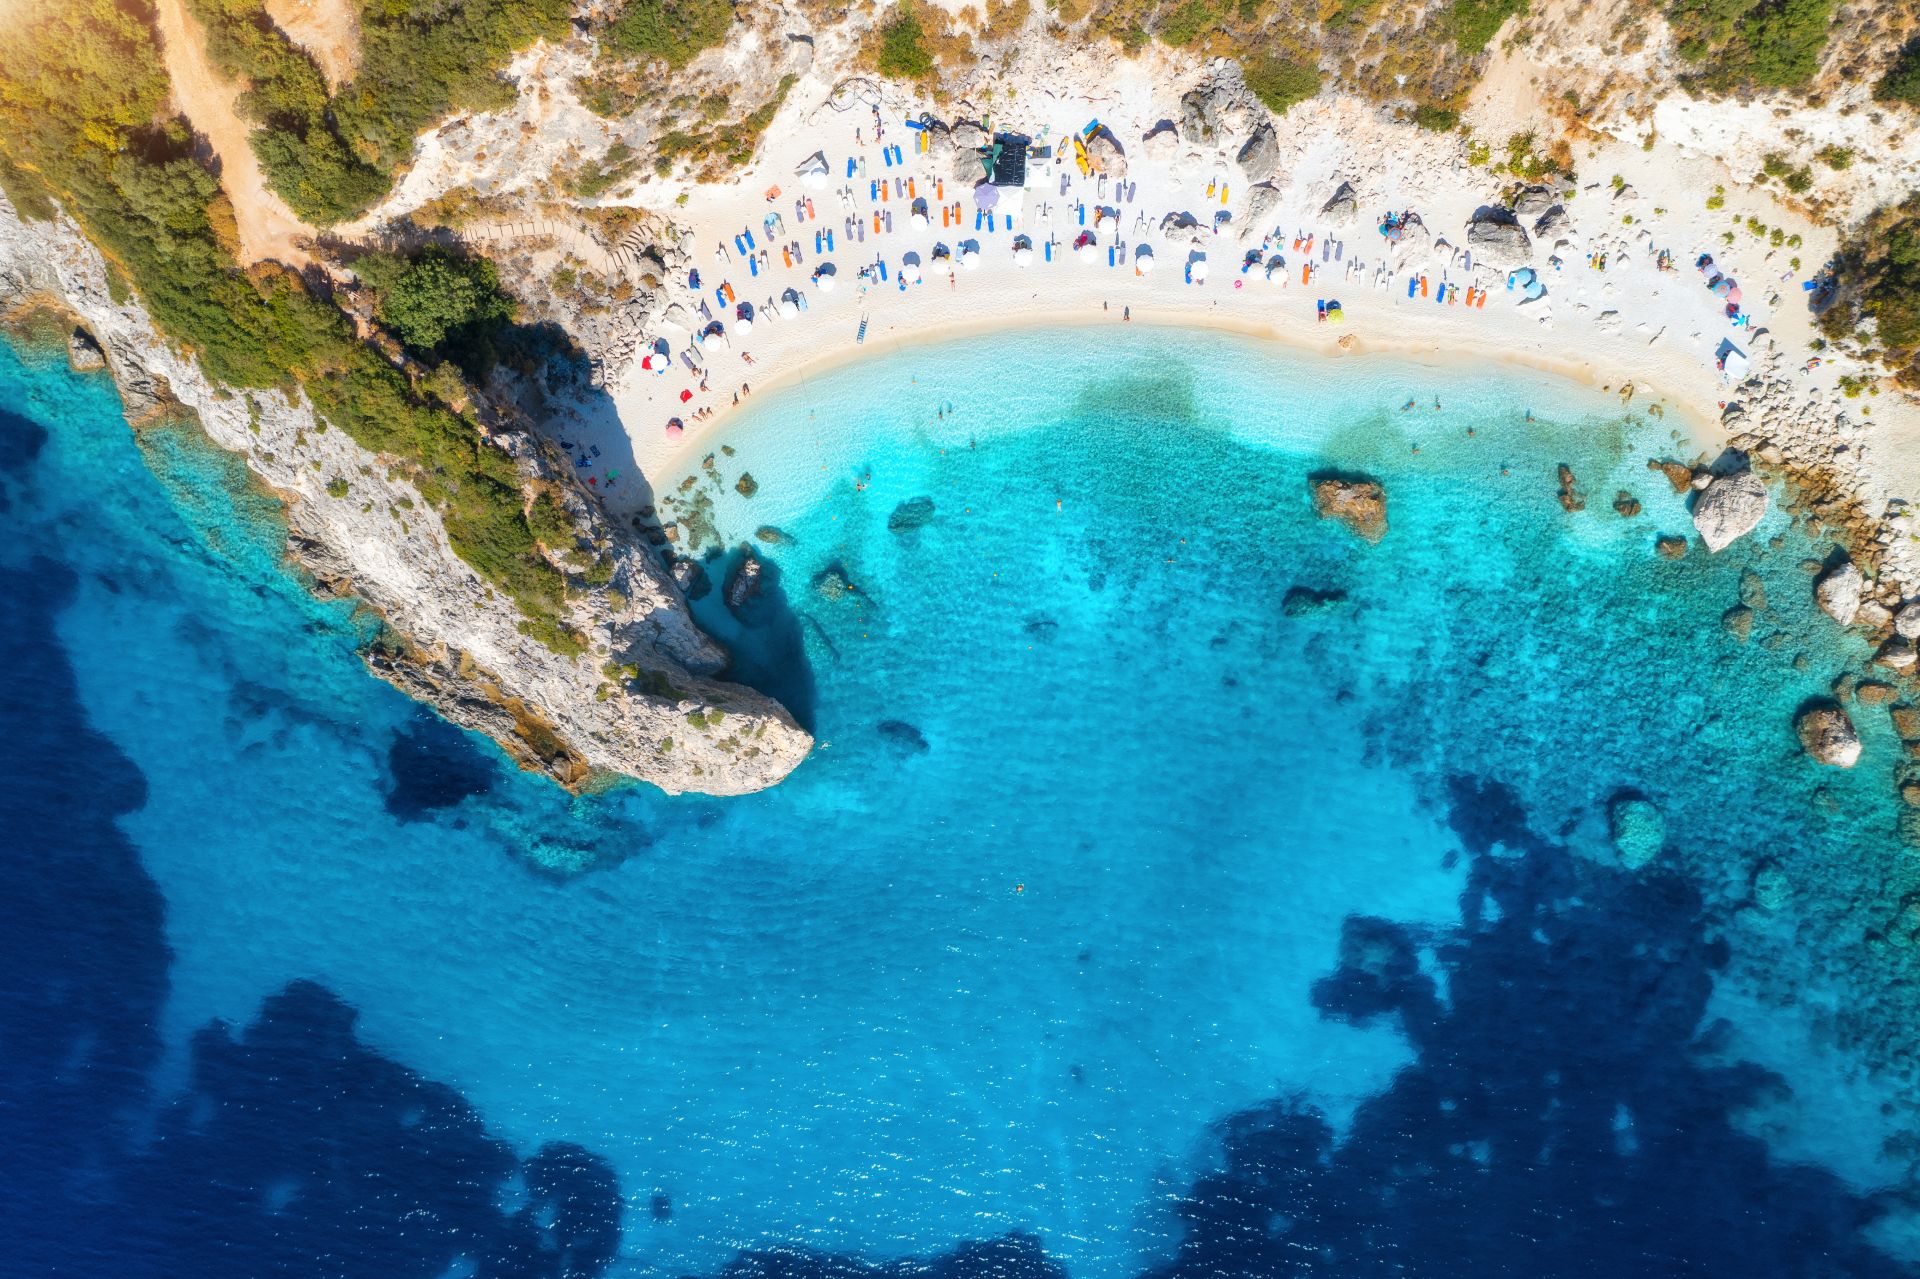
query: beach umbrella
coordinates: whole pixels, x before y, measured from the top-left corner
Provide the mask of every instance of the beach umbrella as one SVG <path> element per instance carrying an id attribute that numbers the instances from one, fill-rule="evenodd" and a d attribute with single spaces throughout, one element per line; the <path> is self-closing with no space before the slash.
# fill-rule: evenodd
<path id="1" fill-rule="evenodd" d="M 927 214 L 921 212 L 917 212 L 911 215 L 911 220 L 916 228 L 924 229 L 930 227 L 930 220 Z"/>
<path id="2" fill-rule="evenodd" d="M 751 333 L 753 326 L 753 321 L 748 318 L 742 317 L 736 320 L 736 332 L 740 334 Z"/>
<path id="3" fill-rule="evenodd" d="M 835 284 L 835 278 L 830 273 L 816 276 L 815 282 L 817 287 L 821 292 L 826 293 L 833 291 Z"/>
<path id="4" fill-rule="evenodd" d="M 684 432 L 684 424 L 680 418 L 674 417 L 667 422 L 665 430 L 668 439 L 680 439 Z"/>
<path id="5" fill-rule="evenodd" d="M 813 189 L 818 189 L 826 187 L 830 180 L 828 174 L 823 170 L 811 170 L 800 176 L 803 186 Z"/>
<path id="6" fill-rule="evenodd" d="M 1190 262 L 1190 274 L 1195 281 L 1202 281 L 1207 278 L 1208 266 L 1205 259 L 1199 259 Z"/>
<path id="7" fill-rule="evenodd" d="M 965 268 L 971 270 L 977 268 L 978 255 L 972 248 L 962 250 L 959 259 L 961 265 Z"/>
<path id="8" fill-rule="evenodd" d="M 1023 247 L 1015 250 L 1013 254 L 1013 259 L 1016 264 L 1022 267 L 1028 266 L 1033 258 L 1033 251 L 1029 248 Z"/>
<path id="9" fill-rule="evenodd" d="M 1083 240 L 1075 249 L 1076 255 L 1084 265 L 1095 265 L 1100 257 L 1098 246 L 1090 240 Z"/>
<path id="10" fill-rule="evenodd" d="M 1136 249 L 1134 253 L 1134 263 L 1137 273 L 1144 275 L 1150 273 L 1154 268 L 1156 260 L 1151 253 L 1143 249 Z"/>
<path id="11" fill-rule="evenodd" d="M 975 186 L 973 194 L 976 205 L 980 210 L 990 210 L 998 206 L 1000 195 L 999 188 L 988 182 L 982 182 Z"/>
<path id="12" fill-rule="evenodd" d="M 799 307 L 791 298 L 783 298 L 778 305 L 778 312 L 782 318 L 796 318 L 800 314 Z"/>

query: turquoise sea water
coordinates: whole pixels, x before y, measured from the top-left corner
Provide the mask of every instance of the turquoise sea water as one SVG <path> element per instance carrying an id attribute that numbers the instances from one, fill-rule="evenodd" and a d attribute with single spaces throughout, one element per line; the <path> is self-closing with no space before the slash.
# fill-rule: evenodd
<path id="1" fill-rule="evenodd" d="M 11 1235 L 86 1274 L 845 1274 L 915 1256 L 947 1274 L 1350 1273 L 1895 1273 L 1911 1251 L 1915 1137 L 1910 954 L 1884 935 L 1914 876 L 1895 834 L 1897 743 L 1883 713 L 1861 707 L 1862 765 L 1819 771 L 1795 749 L 1792 709 L 1865 654 L 1814 612 L 1802 559 L 1823 554 L 1779 514 L 1726 554 L 1659 560 L 1654 535 L 1689 531 L 1683 502 L 1643 462 L 1675 450 L 1671 421 L 1624 417 L 1617 398 L 1519 370 L 1310 358 L 1219 335 L 1116 327 L 905 349 L 762 398 L 694 469 L 714 578 L 751 542 L 778 580 L 735 617 L 715 591 L 696 606 L 748 679 L 788 699 L 821 743 L 785 786 L 748 798 L 566 797 L 365 675 L 351 610 L 311 600 L 281 569 L 272 512 L 189 429 L 130 436 L 107 384 L 36 356 L 0 355 L 14 668 L 35 671 L 8 703 L 12 759 L 28 846 L 85 883 L 53 893 L 35 860 L 15 857 L 13 903 L 40 902 L 16 958 L 8 1040 L 47 1043 L 45 1078 L 14 1070 L 15 1114 L 57 1116 L 73 1141 L 22 1163 Z M 1330 467 L 1383 480 L 1392 529 L 1377 547 L 1311 515 L 1307 476 Z M 1666 815 L 1668 850 L 1651 868 L 1622 871 L 1607 839 L 1608 800 L 1642 792 Z M 1746 644 L 1720 626 L 1747 570 L 1768 596 Z M 1751 884 L 1765 863 L 1786 873 L 1785 904 L 1757 906 Z M 1575 514 L 1554 499 L 1560 462 L 1589 499 Z M 832 599 L 815 582 L 833 568 L 859 589 Z M 1620 488 L 1645 504 L 1632 520 L 1610 509 Z"/>

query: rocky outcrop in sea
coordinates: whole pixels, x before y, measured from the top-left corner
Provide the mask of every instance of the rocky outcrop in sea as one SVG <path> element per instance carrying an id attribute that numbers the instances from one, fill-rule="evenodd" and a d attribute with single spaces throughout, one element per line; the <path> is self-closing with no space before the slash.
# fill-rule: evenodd
<path id="1" fill-rule="evenodd" d="M 454 553 L 439 516 L 395 467 L 319 421 L 300 390 L 235 390 L 210 381 L 191 357 L 171 348 L 136 301 L 114 301 L 100 253 L 66 220 L 26 223 L 0 201 L 0 309 L 54 308 L 74 315 L 116 381 L 133 428 L 171 414 L 191 414 L 216 445 L 242 456 L 253 475 L 278 496 L 286 516 L 290 560 L 333 593 L 350 592 L 383 619 L 383 637 L 362 655 L 373 672 L 457 724 L 490 735 L 523 766 L 576 789 L 616 775 L 646 780 L 669 792 L 744 793 L 775 785 L 807 755 L 812 740 L 776 702 L 748 688 L 719 681 L 728 655 L 695 625 L 672 573 L 639 538 L 608 520 L 536 432 L 511 422 L 489 432 L 493 443 L 515 458 L 525 479 L 551 491 L 610 566 L 601 582 L 574 590 L 566 621 L 588 640 L 584 654 L 564 656 L 523 631 L 520 611 Z"/>

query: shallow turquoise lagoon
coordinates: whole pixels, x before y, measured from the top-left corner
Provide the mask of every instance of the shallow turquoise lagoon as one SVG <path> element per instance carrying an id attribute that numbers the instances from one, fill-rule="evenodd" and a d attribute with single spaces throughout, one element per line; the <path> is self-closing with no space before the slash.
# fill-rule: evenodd
<path id="1" fill-rule="evenodd" d="M 640 786 L 577 800 L 513 770 L 490 744 L 448 730 L 362 671 L 353 614 L 309 599 L 281 570 L 271 511 L 187 430 L 130 437 L 108 387 L 32 356 L 0 362 L 4 401 L 39 440 L 9 472 L 7 570 L 71 580 L 47 612 L 85 719 L 145 782 L 118 822 L 163 901 L 167 964 L 149 1103 L 233 1104 L 194 1033 L 219 1018 L 239 1037 L 288 983 L 310 981 L 357 1015 L 358 1044 L 445 1086 L 521 1158 L 558 1141 L 591 1151 L 612 1175 L 618 1274 L 715 1272 L 744 1250 L 795 1246 L 883 1262 L 1017 1234 L 1076 1277 L 1279 1271 L 1232 1249 L 1294 1239 L 1301 1265 L 1360 1274 L 1339 1256 L 1374 1212 L 1410 1273 L 1539 1264 L 1542 1235 L 1579 1241 L 1591 1215 L 1641 1243 L 1582 1243 L 1621 1272 L 1672 1273 L 1711 1247 L 1799 1265 L 1795 1245 L 1859 1274 L 1907 1248 L 1915 1152 L 1907 954 L 1880 936 L 1913 876 L 1895 834 L 1895 740 L 1883 713 L 1861 707 L 1862 766 L 1821 772 L 1796 751 L 1791 712 L 1863 653 L 1814 611 L 1802 559 L 1823 554 L 1780 514 L 1722 556 L 1657 559 L 1655 534 L 1690 531 L 1683 502 L 1645 460 L 1693 450 L 1638 404 L 1519 369 L 1309 357 L 1222 335 L 1113 326 L 904 349 L 771 393 L 713 437 L 713 464 L 654 478 L 718 583 L 746 543 L 776 568 L 774 587 L 734 616 L 715 591 L 695 606 L 749 680 L 788 699 L 821 743 L 785 786 L 747 799 L 667 798 Z M 1312 516 L 1307 477 L 1325 468 L 1375 475 L 1388 487 L 1391 531 L 1377 547 Z M 284 1232 L 287 1206 L 322 1201 L 320 1163 L 233 1174 L 249 1229 Z M 1669 847 L 1653 868 L 1621 871 L 1606 835 L 1609 798 L 1642 792 L 1665 813 Z M 1279 1182 L 1308 1188 L 1243 1232 L 1208 1205 L 1252 1203 Z M 1721 627 L 1750 570 L 1768 597 L 1746 644 Z M 1746 1216 L 1790 1200 L 1812 1221 L 1781 1245 Z M 532 1164 L 496 1176 L 502 1212 L 544 1193 Z M 1765 862 L 1786 872 L 1786 903 L 1764 909 L 1750 889 Z M 1318 1126 L 1288 1181 L 1275 1171 L 1302 1115 Z M 1564 462 L 1588 503 L 1569 514 L 1554 496 Z M 472 1273 L 479 1246 L 445 1245 L 455 1273 Z M 1696 1193 L 1690 1226 L 1650 1224 Z"/>

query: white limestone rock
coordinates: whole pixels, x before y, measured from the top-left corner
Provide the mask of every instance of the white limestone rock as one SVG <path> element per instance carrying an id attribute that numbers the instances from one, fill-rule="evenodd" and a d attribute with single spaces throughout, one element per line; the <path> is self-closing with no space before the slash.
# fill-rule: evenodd
<path id="1" fill-rule="evenodd" d="M 1858 568 L 1850 561 L 1844 561 L 1821 576 L 1815 584 L 1815 597 L 1819 607 L 1843 627 L 1853 625 L 1859 611 L 1864 589 L 1864 579 Z"/>
<path id="2" fill-rule="evenodd" d="M 1693 514 L 1694 524 L 1710 552 L 1718 552 L 1756 528 L 1768 509 L 1768 494 L 1764 482 L 1750 470 L 1713 478 L 1695 499 Z"/>

